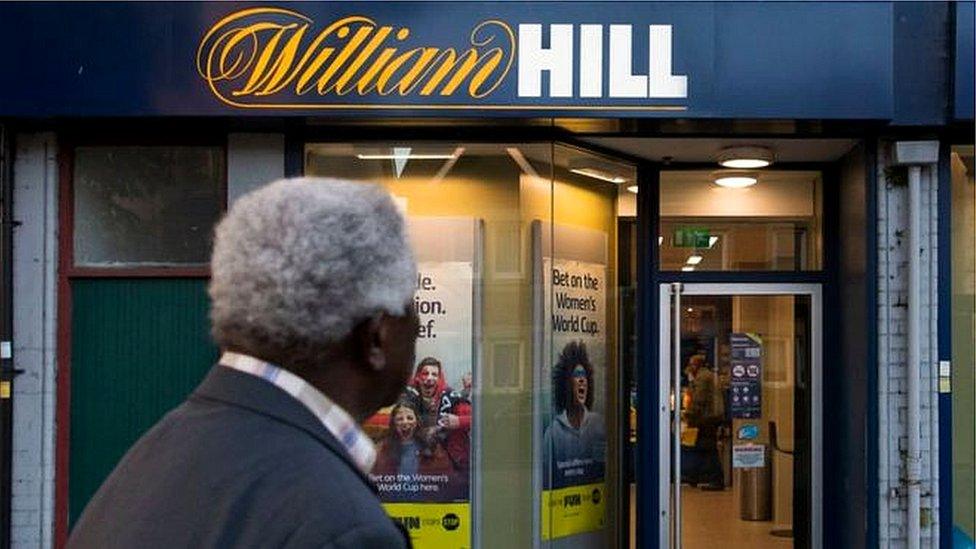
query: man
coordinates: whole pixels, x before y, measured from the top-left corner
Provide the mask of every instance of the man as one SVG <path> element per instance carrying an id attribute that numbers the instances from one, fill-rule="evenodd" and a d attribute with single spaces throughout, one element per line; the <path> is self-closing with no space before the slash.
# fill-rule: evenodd
<path id="1" fill-rule="evenodd" d="M 407 388 L 408 394 L 419 401 L 422 407 L 422 413 L 423 423 L 429 427 L 437 425 L 444 399 L 451 391 L 446 381 L 441 362 L 433 357 L 426 357 L 418 363 L 411 382 Z"/>
<path id="2" fill-rule="evenodd" d="M 415 400 L 421 415 L 420 419 L 422 424 L 421 437 L 429 447 L 441 443 L 440 436 L 443 429 L 441 413 L 445 406 L 449 406 L 450 402 L 446 400 L 451 391 L 446 382 L 441 362 L 433 357 L 425 357 L 418 363 L 413 376 L 405 391 L 406 397 Z"/>
<path id="3" fill-rule="evenodd" d="M 691 383 L 691 402 L 685 416 L 688 426 L 698 428 L 697 439 L 693 450 L 689 476 L 685 479 L 691 484 L 701 484 L 703 490 L 724 490 L 724 478 L 717 450 L 717 431 L 724 419 L 723 412 L 724 408 L 716 375 L 705 364 L 705 355 L 696 354 L 690 357 L 686 371 Z"/>
<path id="4" fill-rule="evenodd" d="M 216 229 L 210 286 L 212 333 L 224 354 L 199 387 L 132 447 L 90 502 L 72 531 L 69 547 L 258 547 L 407 548 L 410 541 L 385 514 L 367 477 L 377 452 L 357 424 L 383 406 L 391 404 L 406 381 L 413 361 L 418 322 L 412 303 L 416 273 L 400 215 L 387 193 L 375 185 L 317 179 L 277 181 L 238 200 Z"/>

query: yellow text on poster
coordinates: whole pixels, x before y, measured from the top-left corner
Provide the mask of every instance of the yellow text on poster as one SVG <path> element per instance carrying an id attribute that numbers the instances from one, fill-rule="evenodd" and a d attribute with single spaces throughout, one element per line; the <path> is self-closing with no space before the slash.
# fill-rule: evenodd
<path id="1" fill-rule="evenodd" d="M 602 529 L 605 523 L 606 497 L 604 482 L 584 485 L 573 486 L 555 490 L 542 491 L 542 537 L 544 541 Z"/>
<path id="2" fill-rule="evenodd" d="M 470 503 L 386 503 L 382 505 L 387 513 L 408 532 L 414 549 L 469 549 L 471 544 Z"/>

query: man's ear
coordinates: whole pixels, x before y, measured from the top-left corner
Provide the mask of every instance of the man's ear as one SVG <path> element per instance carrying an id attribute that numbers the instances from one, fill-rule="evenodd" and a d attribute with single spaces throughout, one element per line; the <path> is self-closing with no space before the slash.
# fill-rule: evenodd
<path id="1" fill-rule="evenodd" d="M 389 333 L 387 323 L 383 314 L 377 314 L 364 323 L 361 343 L 363 355 L 366 363 L 372 371 L 380 371 L 386 368 L 387 362 L 385 349 Z"/>

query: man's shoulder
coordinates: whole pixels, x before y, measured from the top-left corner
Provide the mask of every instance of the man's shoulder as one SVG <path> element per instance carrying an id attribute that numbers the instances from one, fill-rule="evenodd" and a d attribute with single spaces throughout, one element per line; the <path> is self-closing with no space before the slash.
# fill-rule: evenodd
<path id="1" fill-rule="evenodd" d="M 205 544 L 201 540 L 230 538 L 246 546 L 250 541 L 291 546 L 322 546 L 326 541 L 360 529 L 376 529 L 381 537 L 397 532 L 365 479 L 333 449 L 298 428 L 246 410 L 203 402 L 188 402 L 171 412 L 132 448 L 93 499 L 79 523 L 75 537 L 78 547 L 140 545 L 152 547 Z M 241 520 L 228 510 L 246 508 L 249 516 L 273 517 L 263 525 L 235 522 Z M 175 531 L 155 522 L 154 517 L 167 515 L 185 526 Z M 102 544 L 111 537 L 114 543 Z"/>

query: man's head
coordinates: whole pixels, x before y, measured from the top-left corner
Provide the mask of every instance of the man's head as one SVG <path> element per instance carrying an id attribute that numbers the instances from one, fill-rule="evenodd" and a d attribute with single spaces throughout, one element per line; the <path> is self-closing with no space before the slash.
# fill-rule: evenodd
<path id="1" fill-rule="evenodd" d="M 698 354 L 692 355 L 689 359 L 688 367 L 688 371 L 693 375 L 697 374 L 700 369 L 705 365 L 705 356 Z"/>
<path id="2" fill-rule="evenodd" d="M 443 389 L 442 365 L 438 359 L 431 357 L 426 357 L 420 361 L 416 369 L 414 382 L 418 391 L 423 397 L 428 399 L 436 397 Z"/>
<path id="3" fill-rule="evenodd" d="M 593 368 L 589 359 L 585 344 L 581 342 L 574 341 L 567 344 L 560 354 L 559 359 L 553 370 L 553 391 L 557 412 L 570 408 L 577 409 L 584 408 L 588 410 L 592 407 L 594 397 L 593 390 Z"/>
<path id="4" fill-rule="evenodd" d="M 393 401 L 408 376 L 413 360 L 418 318 L 412 306 L 416 272 L 401 217 L 388 194 L 377 185 L 336 180 L 307 178 L 277 181 L 239 199 L 216 228 L 210 285 L 212 334 L 222 349 L 245 353 L 274 363 L 304 378 L 360 418 Z"/>

